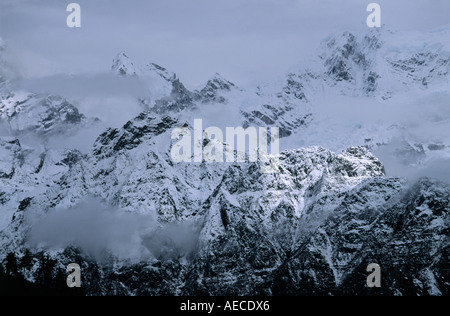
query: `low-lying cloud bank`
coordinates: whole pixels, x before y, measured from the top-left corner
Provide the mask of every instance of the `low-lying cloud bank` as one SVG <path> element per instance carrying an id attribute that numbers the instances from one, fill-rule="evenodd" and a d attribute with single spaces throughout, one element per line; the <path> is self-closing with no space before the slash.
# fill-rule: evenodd
<path id="1" fill-rule="evenodd" d="M 155 258 L 164 260 L 176 257 L 189 256 L 195 249 L 198 237 L 198 230 L 194 224 L 188 223 L 180 223 L 164 224 L 158 223 L 153 216 L 127 212 L 123 211 L 116 207 L 106 206 L 97 199 L 93 198 L 88 198 L 76 207 L 65 209 L 54 209 L 43 215 L 37 215 L 36 211 L 27 216 L 27 220 L 31 227 L 28 239 L 28 247 L 35 249 L 54 250 L 62 249 L 69 246 L 79 247 L 83 252 L 100 260 L 107 255 L 113 255 L 119 258 L 136 262 Z"/>

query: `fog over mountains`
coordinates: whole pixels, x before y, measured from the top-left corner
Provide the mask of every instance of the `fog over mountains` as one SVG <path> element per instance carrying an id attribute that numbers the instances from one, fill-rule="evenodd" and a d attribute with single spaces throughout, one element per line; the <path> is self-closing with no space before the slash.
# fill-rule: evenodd
<path id="1" fill-rule="evenodd" d="M 325 38 L 312 59 L 304 60 L 283 77 L 251 88 L 244 88 L 212 70 L 210 79 L 197 89 L 188 89 L 176 73 L 153 61 L 139 64 L 125 51 L 112 56 L 111 67 L 100 74 L 55 75 L 36 79 L 19 79 L 6 59 L 7 43 L 0 41 L 0 258 L 3 274 L 47 288 L 65 286 L 66 265 L 73 262 L 80 264 L 83 272 L 83 293 L 89 295 L 313 295 L 373 294 L 388 295 L 449 295 L 450 125 L 450 26 L 426 33 L 391 32 L 386 29 L 336 33 Z M 174 142 L 170 135 L 176 127 L 193 127 L 194 119 L 203 119 L 203 127 L 280 127 L 279 173 L 261 174 L 260 162 L 230 163 L 175 163 L 170 155 Z M 383 287 L 374 289 L 366 287 L 366 266 L 371 263 L 379 263 L 383 272 Z"/>

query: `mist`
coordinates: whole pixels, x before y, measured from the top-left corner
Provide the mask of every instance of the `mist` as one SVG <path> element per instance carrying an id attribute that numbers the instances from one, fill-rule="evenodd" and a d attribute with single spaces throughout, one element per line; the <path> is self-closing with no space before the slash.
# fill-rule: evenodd
<path id="1" fill-rule="evenodd" d="M 13 89 L 22 89 L 28 91 L 52 94 L 63 95 L 69 98 L 86 97 L 114 97 L 131 96 L 135 98 L 145 96 L 147 92 L 146 84 L 137 78 L 131 77 L 121 77 L 111 72 L 110 73 L 102 72 L 104 73 L 90 74 L 59 74 L 37 78 L 26 78 L 12 83 Z"/>
<path id="2" fill-rule="evenodd" d="M 40 77 L 63 73 L 97 73 L 109 69 L 111 60 L 118 52 L 125 50 L 140 64 L 154 62 L 169 69 L 175 69 L 180 78 L 190 88 L 203 84 L 216 71 L 243 87 L 258 80 L 267 81 L 277 75 L 281 75 L 313 53 L 320 41 L 332 31 L 358 31 L 365 27 L 367 1 L 341 0 L 289 0 L 285 1 L 267 0 L 228 0 L 224 1 L 190 0 L 145 1 L 141 0 L 121 1 L 117 0 L 77 1 L 82 9 L 82 26 L 78 29 L 70 29 L 65 25 L 67 3 L 56 0 L 2 0 L 0 4 L 0 37 L 4 38 L 11 51 L 12 62 L 25 77 Z M 384 26 L 389 29 L 426 31 L 449 23 L 450 1 L 434 0 L 431 6 L 428 0 L 400 1 L 379 0 L 382 10 Z"/>
<path id="3" fill-rule="evenodd" d="M 0 121 L 0 137 L 3 136 L 11 136 L 10 130 L 9 129 L 7 125 L 4 121 Z"/>
<path id="4" fill-rule="evenodd" d="M 28 79 L 24 78 L 12 80 L 9 87 L 17 91 L 24 91 L 41 95 L 60 95 L 73 105 L 86 117 L 86 121 L 83 125 L 67 130 L 63 133 L 50 133 L 44 137 L 28 133 L 18 133 L 11 131 L 7 123 L 0 123 L 0 136 L 8 136 L 13 135 L 19 139 L 23 144 L 32 146 L 38 144 L 50 149 L 65 149 L 70 148 L 79 150 L 84 153 L 89 153 L 94 142 L 101 133 L 109 127 L 120 128 L 130 119 L 135 117 L 144 110 L 137 100 L 143 98 L 148 97 L 148 89 L 145 83 L 137 78 L 123 78 L 111 73 L 101 73 L 103 74 L 67 75 L 62 74 L 40 78 Z"/>
<path id="5" fill-rule="evenodd" d="M 373 150 L 374 153 L 384 165 L 387 177 L 401 177 L 409 180 L 411 184 L 423 177 L 433 178 L 450 184 L 450 158 L 442 157 L 440 156 L 428 158 L 420 152 L 412 151 L 408 153 L 402 153 L 401 150 L 403 143 L 398 139 L 389 144 L 381 146 Z"/>
<path id="6" fill-rule="evenodd" d="M 126 212 L 116 207 L 106 205 L 98 199 L 91 197 L 86 199 L 74 208 L 59 208 L 51 210 L 45 215 L 40 214 L 37 210 L 29 212 L 25 221 L 31 226 L 27 242 L 27 246 L 33 249 L 56 250 L 72 246 L 78 247 L 83 252 L 95 258 L 100 261 L 110 255 L 133 262 L 137 262 L 154 258 L 165 260 L 175 257 L 182 257 L 191 254 L 195 249 L 198 237 L 198 229 L 193 223 L 178 223 L 164 224 L 158 223 L 153 214 L 146 214 Z"/>

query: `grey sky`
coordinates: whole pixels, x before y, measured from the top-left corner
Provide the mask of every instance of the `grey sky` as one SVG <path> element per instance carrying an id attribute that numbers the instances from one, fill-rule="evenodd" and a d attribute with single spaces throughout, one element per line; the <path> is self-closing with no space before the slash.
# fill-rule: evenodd
<path id="1" fill-rule="evenodd" d="M 66 27 L 66 5 L 72 1 L 52 0 L 0 0 L 0 37 L 4 37 L 9 49 L 9 57 L 21 74 L 27 77 L 45 76 L 60 73 L 72 73 L 103 72 L 109 70 L 113 57 L 120 51 L 126 51 L 136 64 L 144 65 L 149 62 L 154 62 L 176 72 L 190 88 L 203 84 L 213 73 L 219 72 L 230 80 L 243 85 L 259 80 L 268 80 L 282 74 L 295 65 L 300 65 L 305 58 L 314 52 L 321 40 L 332 32 L 348 30 L 365 30 L 366 6 L 373 1 L 365 0 L 134 0 L 77 0 L 82 10 L 82 26 L 79 30 Z M 450 0 L 379 0 L 382 10 L 382 22 L 386 28 L 397 30 L 429 30 L 450 23 Z"/>

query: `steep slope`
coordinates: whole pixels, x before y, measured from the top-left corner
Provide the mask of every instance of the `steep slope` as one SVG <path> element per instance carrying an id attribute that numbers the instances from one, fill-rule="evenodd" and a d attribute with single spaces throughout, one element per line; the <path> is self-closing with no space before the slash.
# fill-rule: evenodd
<path id="1" fill-rule="evenodd" d="M 94 145 L 93 154 L 89 161 L 90 181 L 89 185 L 94 195 L 100 196 L 126 210 L 155 214 L 160 222 L 167 222 L 187 218 L 198 209 L 208 193 L 212 191 L 214 185 L 220 178 L 220 174 L 225 167 L 220 164 L 174 164 L 170 155 L 172 143 L 170 136 L 172 131 L 177 126 L 188 126 L 188 123 L 180 123 L 168 116 L 164 116 L 160 119 L 156 118 L 149 112 L 145 112 L 129 122 L 121 130 L 113 129 L 108 130 L 99 137 Z"/>

